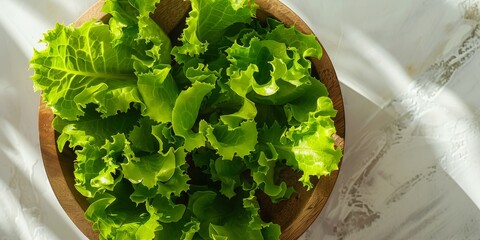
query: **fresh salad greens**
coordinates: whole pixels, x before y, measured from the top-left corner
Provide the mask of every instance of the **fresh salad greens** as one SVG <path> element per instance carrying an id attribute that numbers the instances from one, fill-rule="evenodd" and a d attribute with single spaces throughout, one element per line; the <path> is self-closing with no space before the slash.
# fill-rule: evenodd
<path id="1" fill-rule="evenodd" d="M 174 47 L 166 33 L 149 17 L 159 0 L 107 0 L 103 8 L 111 17 L 107 24 L 92 20 L 76 28 L 59 24 L 44 36 L 45 50 L 36 50 L 31 62 L 35 90 L 41 90 L 43 99 L 56 115 L 52 126 L 60 133 L 57 141 L 58 149 L 72 148 L 77 157 L 74 163 L 75 188 L 91 202 L 85 214 L 102 239 L 279 239 L 280 225 L 262 221 L 255 193 L 262 191 L 276 203 L 289 198 L 295 190 L 277 177 L 280 169 L 291 168 L 304 174 L 299 180 L 307 188 L 313 188 L 309 177 L 326 175 L 337 169 L 342 153 L 334 144 L 335 127 L 332 118 L 336 113 L 324 85 L 312 76 L 310 58 L 322 58 L 322 49 L 313 35 L 306 35 L 273 19 L 261 24 L 255 17 L 257 7 L 253 0 L 191 0 L 191 9 L 178 44 Z"/>

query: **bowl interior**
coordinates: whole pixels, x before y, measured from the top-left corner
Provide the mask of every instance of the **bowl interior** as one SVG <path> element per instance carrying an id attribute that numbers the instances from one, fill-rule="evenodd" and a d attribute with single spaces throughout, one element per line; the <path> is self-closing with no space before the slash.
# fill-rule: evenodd
<path id="1" fill-rule="evenodd" d="M 73 164 L 75 157 L 74 151 L 64 150 L 61 154 L 56 148 L 56 134 L 51 125 L 54 115 L 42 100 L 39 111 L 39 129 L 41 150 L 47 175 L 58 200 L 75 225 L 90 239 L 98 239 L 97 233 L 93 231 L 92 224 L 85 219 L 84 213 L 88 206 L 86 198 L 79 194 L 74 187 Z M 273 205 L 267 196 L 259 194 L 258 197 L 261 208 L 261 216 L 267 221 L 272 221 L 281 225 L 282 229 L 281 239 L 296 239 L 301 236 L 313 222 L 321 211 L 332 191 L 337 177 L 338 171 L 314 181 L 314 188 L 307 192 L 298 181 L 300 174 L 288 170 L 281 173 L 281 178 L 296 189 L 296 193 L 288 200 Z M 339 112 L 334 120 L 338 136 L 345 138 L 345 124 L 343 102 L 340 88 L 335 71 L 326 51 L 324 51 L 322 59 L 312 59 L 315 75 L 326 85 L 335 108 Z M 178 37 L 185 24 L 184 20 L 190 7 L 189 2 L 181 0 L 162 0 L 156 11 L 151 17 L 174 39 Z M 268 17 L 273 17 L 281 21 L 288 26 L 294 25 L 301 31 L 305 33 L 312 33 L 309 27 L 293 12 L 278 0 L 255 0 L 259 7 L 257 17 L 261 19 Z M 104 1 L 99 1 L 94 5 L 73 24 L 77 26 L 93 18 L 104 21 L 108 21 L 108 16 L 100 11 Z"/>

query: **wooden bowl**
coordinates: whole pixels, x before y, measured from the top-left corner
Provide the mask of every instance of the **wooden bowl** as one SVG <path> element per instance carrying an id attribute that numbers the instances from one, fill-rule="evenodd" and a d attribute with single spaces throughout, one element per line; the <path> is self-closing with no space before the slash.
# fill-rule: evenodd
<path id="1" fill-rule="evenodd" d="M 92 224 L 84 218 L 84 213 L 88 205 L 86 198 L 79 194 L 74 187 L 73 162 L 75 155 L 70 151 L 58 152 L 56 145 L 56 133 L 52 127 L 53 113 L 42 101 L 39 110 L 39 131 L 41 150 L 46 173 L 56 196 L 63 208 L 74 223 L 89 239 L 98 239 L 98 235 L 92 228 Z M 295 188 L 297 192 L 289 200 L 273 205 L 268 198 L 259 193 L 258 197 L 261 208 L 261 216 L 267 221 L 272 221 L 281 225 L 282 231 L 281 239 L 287 240 L 296 239 L 304 233 L 317 217 L 326 203 L 337 178 L 338 170 L 314 182 L 314 188 L 307 192 L 298 181 L 299 174 L 291 171 L 286 171 L 281 174 L 282 179 Z M 334 120 L 338 136 L 343 140 L 345 133 L 345 124 L 343 102 L 340 88 L 334 68 L 326 51 L 324 51 L 321 60 L 312 59 L 315 74 L 326 86 L 333 101 L 335 109 L 339 112 Z M 178 34 L 180 29 L 184 26 L 184 21 L 190 7 L 189 3 L 182 0 L 162 0 L 152 17 L 167 33 Z M 295 25 L 301 31 L 305 33 L 312 33 L 309 27 L 294 13 L 278 0 L 255 0 L 259 7 L 257 17 L 261 19 L 270 16 L 282 21 L 287 26 Z M 95 4 L 73 24 L 77 26 L 93 18 L 105 21 L 110 17 L 100 11 L 105 1 L 101 0 Z"/>

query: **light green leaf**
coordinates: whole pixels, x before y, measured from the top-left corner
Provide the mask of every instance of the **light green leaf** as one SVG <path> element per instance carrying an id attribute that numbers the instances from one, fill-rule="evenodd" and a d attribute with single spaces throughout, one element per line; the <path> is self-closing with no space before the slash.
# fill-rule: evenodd
<path id="1" fill-rule="evenodd" d="M 172 122 L 172 113 L 175 102 L 179 92 L 174 80 L 170 74 L 170 66 L 159 69 L 155 69 L 149 73 L 139 74 L 138 79 L 138 88 L 143 100 L 144 104 L 142 107 L 142 113 L 144 116 L 148 116 L 152 119 L 158 122 Z"/>
<path id="2" fill-rule="evenodd" d="M 174 135 L 172 127 L 170 123 L 163 123 L 156 125 L 152 126 L 152 134 L 156 139 L 159 145 L 159 151 L 162 152 L 167 152 L 170 148 L 179 149 L 183 147 L 183 138 Z"/>
<path id="3" fill-rule="evenodd" d="M 149 188 L 154 187 L 158 181 L 163 182 L 170 180 L 174 174 L 176 166 L 174 151 L 172 147 L 165 155 L 160 153 L 146 156 L 139 157 L 131 156 L 126 156 L 128 161 L 127 163 L 121 164 L 124 175 L 124 177 L 136 184 L 139 183 Z"/>
<path id="4" fill-rule="evenodd" d="M 268 144 L 273 147 L 278 154 L 278 159 L 285 159 L 287 165 L 294 169 L 302 171 L 304 175 L 299 179 L 309 190 L 312 186 L 310 180 L 310 176 L 315 176 L 320 177 L 328 174 L 338 169 L 338 164 L 342 156 L 342 150 L 335 147 L 332 135 L 335 131 L 335 127 L 332 118 L 335 114 L 331 101 L 328 97 L 320 97 L 317 101 L 319 104 L 314 112 L 311 112 L 307 122 L 303 122 L 298 126 L 293 126 L 289 128 L 283 127 L 275 123 L 270 127 L 265 126 L 260 130 L 258 139 L 261 144 L 261 149 L 267 149 Z"/>
<path id="5" fill-rule="evenodd" d="M 293 165 L 304 173 L 300 179 L 304 186 L 309 189 L 313 186 L 310 181 L 310 176 L 315 176 L 319 177 L 330 174 L 333 171 L 338 170 L 338 164 L 342 156 L 342 152 L 340 148 L 336 148 L 332 136 L 335 131 L 333 121 L 329 116 L 320 116 L 316 117 L 311 116 L 308 122 L 303 122 L 299 127 L 292 127 L 286 132 L 285 141 L 291 146 L 291 150 L 297 162 Z"/>
<path id="6" fill-rule="evenodd" d="M 245 95 L 251 100 L 257 103 L 279 105 L 284 104 L 297 98 L 303 94 L 310 84 L 310 73 L 311 63 L 300 57 L 300 53 L 293 49 L 287 49 L 287 46 L 283 43 L 272 40 L 262 40 L 255 37 L 250 40 L 249 45 L 243 46 L 236 43 L 226 50 L 228 55 L 227 59 L 233 64 L 227 70 L 227 74 L 230 78 L 229 84 L 234 91 L 241 96 Z"/>
<path id="7" fill-rule="evenodd" d="M 204 1 L 196 0 L 192 0 L 192 11 L 198 10 L 198 21 L 196 27 L 196 33 L 200 41 L 214 43 L 220 40 L 223 36 L 226 28 L 236 23 L 249 23 L 255 15 L 257 6 L 252 1 L 246 0 L 231 1 L 219 0 L 208 0 Z"/>
<path id="8" fill-rule="evenodd" d="M 69 148 L 78 148 L 75 152 L 77 158 L 74 164 L 75 188 L 83 195 L 87 197 L 93 197 L 99 192 L 112 189 L 116 183 L 114 176 L 119 167 L 118 163 L 123 161 L 122 153 L 126 140 L 124 134 L 130 132 L 138 120 L 136 116 L 139 112 L 131 111 L 103 119 L 94 110 L 88 109 L 84 117 L 82 117 L 77 121 L 67 121 L 56 117 L 53 123 L 54 128 L 61 132 L 57 142 L 58 148 L 63 150 L 65 144 L 69 142 Z"/>
<path id="9" fill-rule="evenodd" d="M 213 71 L 208 68 L 209 67 L 199 62 L 197 66 L 190 66 L 186 69 L 185 74 L 186 77 L 193 83 L 198 81 L 199 82 L 203 82 L 211 84 L 215 84 L 220 75 L 217 71 Z"/>
<path id="10" fill-rule="evenodd" d="M 142 239 L 154 239 L 157 231 L 163 227 L 159 224 L 160 217 L 158 213 L 156 211 L 155 207 L 152 206 L 147 204 L 146 208 L 149 216 L 148 220 L 147 220 L 142 224 L 138 227 L 131 229 L 136 232 L 135 233 L 135 239 L 141 240 Z"/>
<path id="11" fill-rule="evenodd" d="M 227 125 L 218 125 L 210 126 L 207 122 L 203 121 L 200 122 L 200 132 L 205 134 L 209 143 L 217 152 L 223 159 L 227 160 L 231 160 L 235 156 L 242 158 L 249 154 L 255 150 L 255 146 L 257 142 L 257 131 L 255 122 L 250 120 L 251 121 L 242 122 L 239 127 L 229 129 Z"/>
<path id="12" fill-rule="evenodd" d="M 154 12 L 156 6 L 161 0 L 106 0 L 102 8 L 102 11 L 111 15 L 116 22 L 124 27 L 128 27 L 137 26 L 137 21 L 144 21 L 139 19 L 149 15 L 149 14 Z M 156 30 L 158 26 L 152 28 L 152 30 Z M 151 31 L 147 28 L 145 28 L 146 31 Z"/>
<path id="13" fill-rule="evenodd" d="M 138 10 L 140 16 L 148 16 L 149 14 L 154 12 L 156 8 L 156 5 L 161 1 L 159 0 L 128 0 L 128 1 L 134 8 Z"/>
<path id="14" fill-rule="evenodd" d="M 169 196 L 173 195 L 178 197 L 184 192 L 188 191 L 190 187 L 189 183 L 190 178 L 186 171 L 187 171 L 188 165 L 186 162 L 186 153 L 184 148 L 180 148 L 175 151 L 175 163 L 176 167 L 173 175 L 168 181 L 164 182 L 157 182 L 157 192 L 163 196 Z"/>
<path id="15" fill-rule="evenodd" d="M 214 44 L 220 41 L 228 27 L 236 23 L 249 23 L 255 14 L 257 8 L 253 1 L 245 0 L 236 1 L 218 0 L 192 0 L 191 3 L 192 8 L 186 21 L 187 25 L 181 37 L 182 45 L 174 48 L 172 52 L 175 57 L 177 62 L 182 63 L 186 62 L 190 57 L 197 56 L 206 52 L 209 45 Z"/>
<path id="16" fill-rule="evenodd" d="M 135 25 L 137 21 L 138 11 L 132 4 L 130 0 L 106 0 L 102 8 L 102 11 L 111 15 L 113 15 L 111 19 L 115 19 L 116 23 L 122 26 L 130 26 Z"/>
<path id="17" fill-rule="evenodd" d="M 220 120 L 225 124 L 231 129 L 238 127 L 241 123 L 245 121 L 249 121 L 253 120 L 256 116 L 257 114 L 257 110 L 254 103 L 248 99 L 247 98 L 243 98 L 242 104 L 243 104 L 238 111 L 230 114 L 222 115 L 220 116 Z"/>
<path id="18" fill-rule="evenodd" d="M 294 48 L 300 53 L 302 53 L 302 58 L 314 57 L 320 59 L 323 53 L 322 48 L 314 35 L 310 34 L 308 35 L 300 32 L 294 27 L 286 27 L 282 24 L 277 24 L 271 32 L 267 33 L 265 38 L 270 40 L 274 40 L 279 42 L 284 43 L 290 48 Z"/>
<path id="19" fill-rule="evenodd" d="M 113 189 L 120 178 L 115 179 L 116 172 L 119 170 L 119 166 L 118 162 L 121 158 L 118 157 L 120 150 L 111 150 L 117 146 L 112 146 L 122 144 L 125 139 L 124 135 L 116 135 L 114 138 L 114 142 L 108 142 L 100 149 L 95 145 L 88 145 L 80 150 L 75 151 L 77 158 L 74 164 L 75 188 L 84 196 L 89 198 L 93 197 L 98 193 L 102 193 L 108 190 L 113 190 Z M 107 152 L 103 151 L 107 148 Z"/>
<path id="20" fill-rule="evenodd" d="M 103 192 L 107 189 L 113 189 L 115 182 L 112 176 L 115 172 L 118 166 L 113 159 L 108 157 L 105 152 L 101 150 L 98 146 L 94 145 L 76 151 L 77 158 L 74 164 L 75 187 L 83 196 L 90 197 L 94 197 L 99 192 Z"/>
<path id="21" fill-rule="evenodd" d="M 153 43 L 152 47 L 146 51 L 146 55 L 152 58 L 155 64 L 170 64 L 172 60 L 170 53 L 172 48 L 170 40 L 168 36 L 153 20 L 149 15 L 150 14 L 140 15 L 138 22 L 139 32 L 138 36 L 138 40 L 144 40 L 148 45 L 151 41 Z M 144 2 L 143 0 L 139 1 L 136 2 Z"/>
<path id="22" fill-rule="evenodd" d="M 258 72 L 258 68 L 255 64 L 250 64 L 246 70 L 241 70 L 235 71 L 231 68 L 227 69 L 227 73 L 230 77 L 228 83 L 231 90 L 232 91 L 242 98 L 241 104 L 242 104 L 239 110 L 233 113 L 220 116 L 220 119 L 231 128 L 237 127 L 242 121 L 246 120 L 250 120 L 254 119 L 257 114 L 257 110 L 255 104 L 251 100 L 247 98 L 247 94 L 251 91 L 252 87 L 252 83 L 254 78 L 254 74 Z"/>
<path id="23" fill-rule="evenodd" d="M 46 49 L 36 52 L 32 58 L 30 67 L 34 69 L 35 73 L 32 77 L 36 90 L 42 90 L 42 96 L 57 116 L 69 120 L 75 120 L 84 115 L 84 109 L 89 103 L 97 104 L 97 110 L 105 117 L 114 115 L 118 112 L 126 112 L 132 102 L 140 103 L 133 66 L 132 51 L 130 47 L 123 45 L 114 46 L 110 43 L 115 38 L 106 25 L 91 21 L 84 24 L 79 28 L 57 24 L 55 28 L 46 34 L 44 41 L 48 44 Z"/>
<path id="24" fill-rule="evenodd" d="M 191 87 L 181 92 L 176 100 L 172 115 L 172 126 L 175 134 L 184 138 L 185 142 L 184 148 L 188 151 L 190 151 L 194 149 L 205 145 L 205 137 L 200 133 L 193 132 L 192 128 L 196 121 L 201 104 L 204 98 L 214 87 L 213 85 L 206 83 L 194 82 Z"/>
<path id="25" fill-rule="evenodd" d="M 93 222 L 93 229 L 100 231 L 100 237 L 106 238 L 106 237 L 111 235 L 114 230 L 115 226 L 115 221 L 108 216 L 105 210 L 114 202 L 116 198 L 114 196 L 105 194 L 102 198 L 96 200 L 95 202 L 91 203 L 85 213 L 85 217 L 89 220 Z"/>

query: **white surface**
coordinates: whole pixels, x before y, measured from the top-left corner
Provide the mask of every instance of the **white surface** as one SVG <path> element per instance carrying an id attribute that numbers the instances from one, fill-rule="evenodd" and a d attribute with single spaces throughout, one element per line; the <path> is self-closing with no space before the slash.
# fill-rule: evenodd
<path id="1" fill-rule="evenodd" d="M 315 32 L 331 57 L 341 81 L 345 104 L 347 128 L 346 153 L 335 190 L 321 215 L 302 239 L 480 239 L 480 85 L 478 79 L 480 75 L 480 11 L 478 1 L 430 0 L 285 0 L 284 2 L 302 16 Z M 95 1 L 91 0 L 64 1 L 60 0 L 0 0 L 0 137 L 0 239 L 84 239 L 82 235 L 70 221 L 59 205 L 48 183 L 41 159 L 38 142 L 37 119 L 38 95 L 33 93 L 28 62 L 42 33 L 53 27 L 55 22 L 70 23 Z"/>

